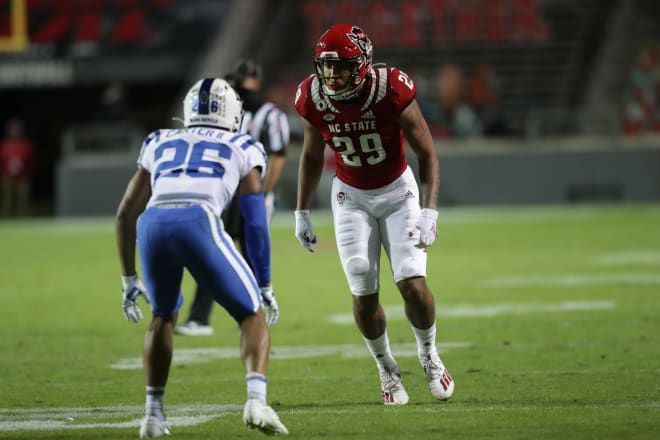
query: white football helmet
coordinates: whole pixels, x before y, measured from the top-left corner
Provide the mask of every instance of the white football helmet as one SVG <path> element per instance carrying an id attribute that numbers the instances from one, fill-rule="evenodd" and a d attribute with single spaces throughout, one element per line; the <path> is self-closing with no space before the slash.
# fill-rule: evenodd
<path id="1" fill-rule="evenodd" d="M 242 102 L 236 91 L 224 79 L 216 78 L 204 78 L 195 83 L 187 93 L 183 103 L 184 123 L 186 127 L 199 125 L 216 127 L 236 132 L 240 129 L 243 112 Z"/>

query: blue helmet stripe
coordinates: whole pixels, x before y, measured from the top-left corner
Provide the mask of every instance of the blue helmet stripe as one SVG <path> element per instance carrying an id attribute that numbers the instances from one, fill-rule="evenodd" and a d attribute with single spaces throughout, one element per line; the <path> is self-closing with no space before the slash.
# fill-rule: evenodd
<path id="1" fill-rule="evenodd" d="M 209 78 L 203 80 L 199 90 L 198 99 L 198 115 L 209 115 L 210 92 L 212 84 L 215 79 L 207 79 Z"/>

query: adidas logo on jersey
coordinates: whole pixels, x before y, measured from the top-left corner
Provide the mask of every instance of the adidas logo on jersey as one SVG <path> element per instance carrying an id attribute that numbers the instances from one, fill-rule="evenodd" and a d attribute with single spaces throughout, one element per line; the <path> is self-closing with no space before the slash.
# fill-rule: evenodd
<path id="1" fill-rule="evenodd" d="M 371 110 L 368 110 L 368 111 L 362 114 L 361 117 L 363 119 L 375 119 L 375 116 Z"/>

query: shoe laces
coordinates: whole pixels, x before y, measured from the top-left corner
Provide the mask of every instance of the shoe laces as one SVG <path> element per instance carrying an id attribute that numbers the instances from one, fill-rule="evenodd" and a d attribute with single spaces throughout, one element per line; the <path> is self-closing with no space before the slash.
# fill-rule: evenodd
<path id="1" fill-rule="evenodd" d="M 429 354 L 426 361 L 424 364 L 424 369 L 426 374 L 430 379 L 434 379 L 439 378 L 445 368 L 441 361 L 438 359 L 437 361 L 433 359 Z"/>
<path id="2" fill-rule="evenodd" d="M 383 392 L 389 393 L 393 393 L 399 390 L 401 384 L 401 380 L 400 373 L 393 371 L 386 367 L 380 370 L 380 378 L 383 390 Z"/>

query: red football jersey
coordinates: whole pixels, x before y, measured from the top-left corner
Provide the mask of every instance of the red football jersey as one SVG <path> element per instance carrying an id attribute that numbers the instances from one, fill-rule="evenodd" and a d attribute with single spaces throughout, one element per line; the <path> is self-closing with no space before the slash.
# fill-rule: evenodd
<path id="1" fill-rule="evenodd" d="M 401 113 L 415 97 L 416 86 L 412 79 L 396 68 L 372 68 L 370 77 L 360 98 L 350 101 L 334 101 L 325 96 L 322 91 L 321 82 L 316 75 L 309 76 L 299 85 L 295 101 L 295 106 L 298 113 L 310 123 L 319 129 L 325 142 L 334 152 L 336 160 L 336 174 L 339 179 L 351 186 L 363 189 L 373 189 L 382 187 L 392 182 L 404 172 L 408 164 L 405 154 L 403 131 L 397 122 Z"/>

